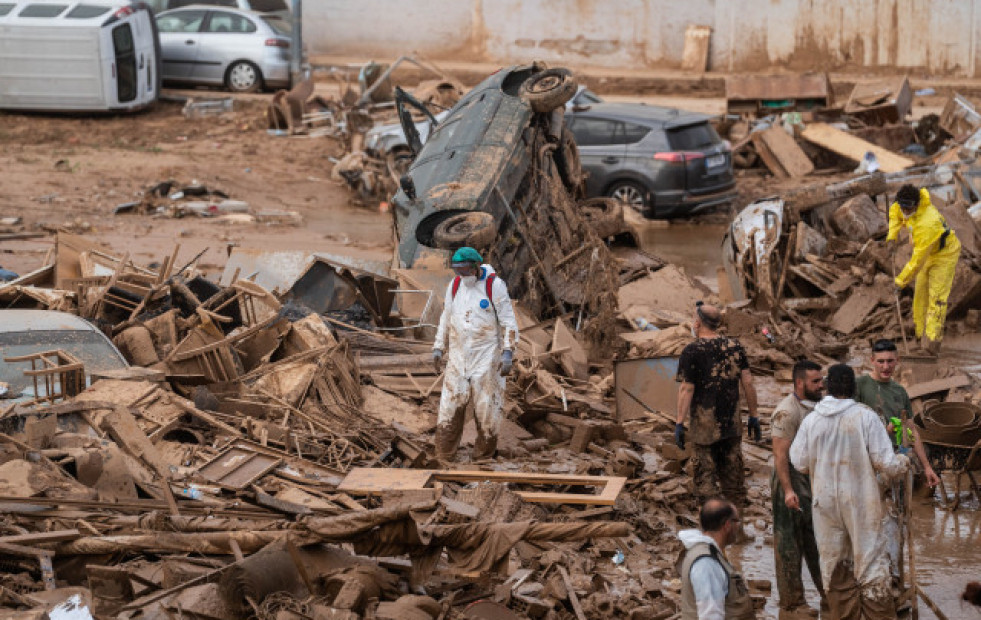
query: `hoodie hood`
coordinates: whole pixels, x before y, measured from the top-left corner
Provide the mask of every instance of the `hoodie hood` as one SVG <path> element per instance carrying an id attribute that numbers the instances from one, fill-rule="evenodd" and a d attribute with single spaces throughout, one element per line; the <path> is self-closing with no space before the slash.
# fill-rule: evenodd
<path id="1" fill-rule="evenodd" d="M 489 264 L 482 264 L 480 268 L 481 270 L 481 280 L 487 276 L 492 274 L 496 274 L 495 269 Z"/>
<path id="2" fill-rule="evenodd" d="M 832 417 L 840 414 L 851 407 L 856 404 L 854 400 L 850 398 L 846 399 L 840 399 L 829 395 L 824 397 L 813 409 L 813 413 L 828 417 Z"/>
<path id="3" fill-rule="evenodd" d="M 714 540 L 697 529 L 687 529 L 679 532 L 678 535 L 679 540 L 683 543 L 686 549 L 690 549 L 697 544 L 702 543 L 707 543 L 718 548 L 718 546 Z"/>

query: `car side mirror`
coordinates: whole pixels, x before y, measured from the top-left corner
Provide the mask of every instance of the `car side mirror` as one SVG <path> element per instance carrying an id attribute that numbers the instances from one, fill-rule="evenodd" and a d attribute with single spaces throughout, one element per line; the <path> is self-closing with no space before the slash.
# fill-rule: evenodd
<path id="1" fill-rule="evenodd" d="M 407 174 L 400 177 L 400 187 L 409 199 L 414 201 L 417 196 L 416 190 L 413 179 Z"/>

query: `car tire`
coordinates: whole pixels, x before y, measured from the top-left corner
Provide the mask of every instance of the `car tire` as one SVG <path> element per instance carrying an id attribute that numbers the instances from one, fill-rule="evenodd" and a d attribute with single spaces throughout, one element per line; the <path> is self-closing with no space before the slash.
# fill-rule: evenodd
<path id="1" fill-rule="evenodd" d="M 646 215 L 652 206 L 648 202 L 648 191 L 639 183 L 632 181 L 623 180 L 612 183 L 606 191 L 606 196 L 617 200 L 626 206 L 633 208 L 639 212 Z"/>
<path id="2" fill-rule="evenodd" d="M 560 176 L 569 191 L 574 193 L 576 189 L 582 184 L 583 174 L 579 152 L 573 133 L 567 128 L 563 128 L 561 142 L 559 146 L 554 153 L 554 159 Z"/>
<path id="3" fill-rule="evenodd" d="M 521 86 L 519 90 L 519 96 L 530 104 L 533 110 L 538 113 L 548 113 L 562 106 L 574 96 L 579 85 L 567 69 L 549 69 L 529 77 Z"/>
<path id="4" fill-rule="evenodd" d="M 262 87 L 263 81 L 260 69 L 254 64 L 248 61 L 238 61 L 229 66 L 225 76 L 225 83 L 227 88 L 233 92 L 246 93 L 251 93 L 259 91 Z"/>
<path id="5" fill-rule="evenodd" d="M 579 210 L 588 224 L 600 238 L 605 239 L 622 232 L 624 227 L 623 204 L 617 200 L 612 198 L 599 197 L 586 200 L 579 203 Z"/>
<path id="6" fill-rule="evenodd" d="M 491 214 L 479 211 L 456 213 L 442 221 L 433 230 L 433 240 L 436 247 L 443 249 L 454 249 L 465 246 L 469 246 L 478 249 L 489 247 L 497 237 L 497 228 L 495 220 Z"/>

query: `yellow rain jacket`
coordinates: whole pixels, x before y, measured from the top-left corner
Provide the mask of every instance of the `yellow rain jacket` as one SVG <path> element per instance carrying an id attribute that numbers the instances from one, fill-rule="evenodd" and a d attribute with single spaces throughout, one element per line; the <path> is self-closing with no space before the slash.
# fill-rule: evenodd
<path id="1" fill-rule="evenodd" d="M 929 193 L 925 188 L 921 188 L 919 205 L 914 213 L 907 218 L 895 201 L 890 207 L 888 241 L 896 241 L 900 230 L 904 225 L 910 232 L 914 252 L 909 261 L 895 280 L 897 287 L 904 288 L 916 276 L 913 306 L 913 317 L 918 339 L 925 333 L 930 340 L 941 341 L 947 309 L 947 302 L 953 282 L 956 265 L 961 251 L 961 246 L 954 232 L 931 201 Z"/>

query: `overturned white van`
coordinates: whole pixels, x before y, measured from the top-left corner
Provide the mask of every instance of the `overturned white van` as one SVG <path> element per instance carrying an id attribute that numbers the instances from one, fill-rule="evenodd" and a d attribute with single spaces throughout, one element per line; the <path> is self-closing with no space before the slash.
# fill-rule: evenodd
<path id="1" fill-rule="evenodd" d="M 122 0 L 24 0 L 13 2 L 0 0 L 0 109 L 42 111 L 127 111 L 146 107 L 158 98 L 161 80 L 161 62 L 156 25 L 151 12 L 145 3 Z"/>

